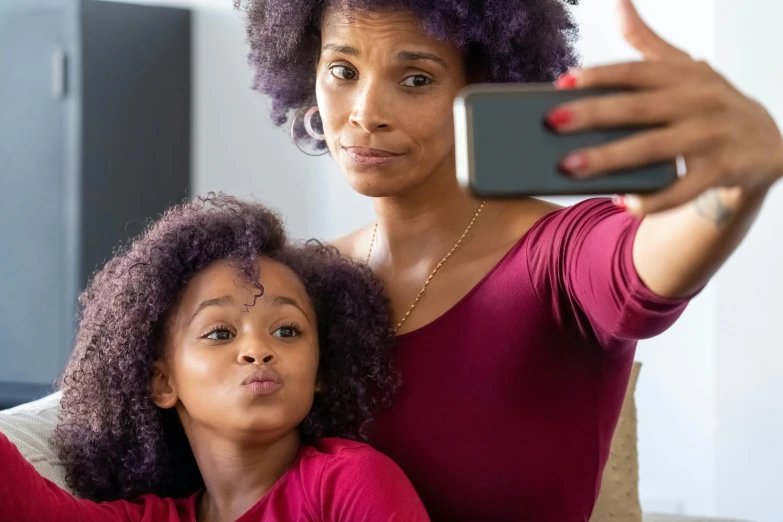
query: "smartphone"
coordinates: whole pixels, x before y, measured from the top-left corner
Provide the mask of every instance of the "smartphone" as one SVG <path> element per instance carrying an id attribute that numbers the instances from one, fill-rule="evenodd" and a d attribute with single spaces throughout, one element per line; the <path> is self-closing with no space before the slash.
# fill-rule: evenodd
<path id="1" fill-rule="evenodd" d="M 456 163 L 459 183 L 480 197 L 541 196 L 646 193 L 662 190 L 677 179 L 677 160 L 673 160 L 625 170 L 586 179 L 577 179 L 563 174 L 558 167 L 560 161 L 570 152 L 624 138 L 648 128 L 642 127 L 598 130 L 568 134 L 559 134 L 549 128 L 544 119 L 550 110 L 563 103 L 585 97 L 604 96 L 622 92 L 617 89 L 587 89 L 557 90 L 550 84 L 478 84 L 468 86 L 460 92 L 454 103 Z"/>

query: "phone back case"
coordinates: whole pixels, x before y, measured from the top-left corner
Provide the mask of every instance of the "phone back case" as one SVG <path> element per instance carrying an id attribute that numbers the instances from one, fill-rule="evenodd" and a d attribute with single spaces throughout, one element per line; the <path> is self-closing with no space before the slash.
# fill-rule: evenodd
<path id="1" fill-rule="evenodd" d="M 548 128 L 544 120 L 549 111 L 558 105 L 578 98 L 611 94 L 620 91 L 599 89 L 557 90 L 548 84 L 488 84 L 470 86 L 464 89 L 456 99 L 454 105 L 457 171 L 459 182 L 477 195 L 490 197 L 513 196 L 574 195 L 642 193 L 660 190 L 677 179 L 676 161 L 658 163 L 635 169 L 621 171 L 589 179 L 575 179 L 560 172 L 557 165 L 568 153 L 626 137 L 643 129 L 635 128 L 600 130 L 571 134 L 558 134 Z"/>

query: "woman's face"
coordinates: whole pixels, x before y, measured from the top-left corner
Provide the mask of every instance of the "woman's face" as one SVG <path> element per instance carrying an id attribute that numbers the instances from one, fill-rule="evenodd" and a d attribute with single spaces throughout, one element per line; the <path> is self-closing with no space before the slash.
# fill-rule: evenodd
<path id="1" fill-rule="evenodd" d="M 316 385 L 319 351 L 315 313 L 304 287 L 296 275 L 283 264 L 264 257 L 261 261 L 261 282 L 265 293 L 250 307 L 259 291 L 248 284 L 228 262 L 220 261 L 199 272 L 188 284 L 166 325 L 166 360 L 158 362 L 156 374 L 153 380 L 157 404 L 162 407 L 176 406 L 188 437 L 197 429 L 211 431 L 232 438 L 250 435 L 256 440 L 274 440 L 294 430 L 310 411 Z"/>
<path id="2" fill-rule="evenodd" d="M 322 44 L 317 73 L 316 94 L 328 146 L 353 189 L 362 194 L 375 197 L 391 196 L 415 188 L 433 175 L 454 176 L 453 99 L 465 82 L 462 52 L 455 46 L 429 37 L 419 29 L 416 19 L 410 13 L 394 11 L 370 12 L 330 9 L 325 13 L 322 24 Z"/>

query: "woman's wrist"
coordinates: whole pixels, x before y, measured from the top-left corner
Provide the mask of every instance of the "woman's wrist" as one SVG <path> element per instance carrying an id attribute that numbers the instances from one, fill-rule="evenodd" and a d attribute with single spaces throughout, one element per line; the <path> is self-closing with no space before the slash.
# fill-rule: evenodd
<path id="1" fill-rule="evenodd" d="M 699 216 L 708 220 L 718 227 L 725 225 L 735 218 L 744 214 L 755 213 L 760 207 L 769 191 L 768 187 L 752 189 L 741 187 L 719 187 L 706 191 L 692 202 L 693 207 Z"/>

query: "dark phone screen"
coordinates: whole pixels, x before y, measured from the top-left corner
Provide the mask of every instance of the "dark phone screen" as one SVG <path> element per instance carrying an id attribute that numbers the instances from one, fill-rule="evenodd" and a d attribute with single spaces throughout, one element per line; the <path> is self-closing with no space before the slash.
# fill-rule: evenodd
<path id="1" fill-rule="evenodd" d="M 642 129 L 601 130 L 567 135 L 554 133 L 545 125 L 545 117 L 550 110 L 564 102 L 586 96 L 606 95 L 614 91 L 600 90 L 536 90 L 525 92 L 472 92 L 466 100 L 472 117 L 472 136 L 473 168 L 471 185 L 475 192 L 484 195 L 554 195 L 577 194 L 642 193 L 661 189 L 676 179 L 676 167 L 674 161 L 650 165 L 642 168 L 618 172 L 592 179 L 573 179 L 559 172 L 557 164 L 570 152 L 628 136 Z"/>

